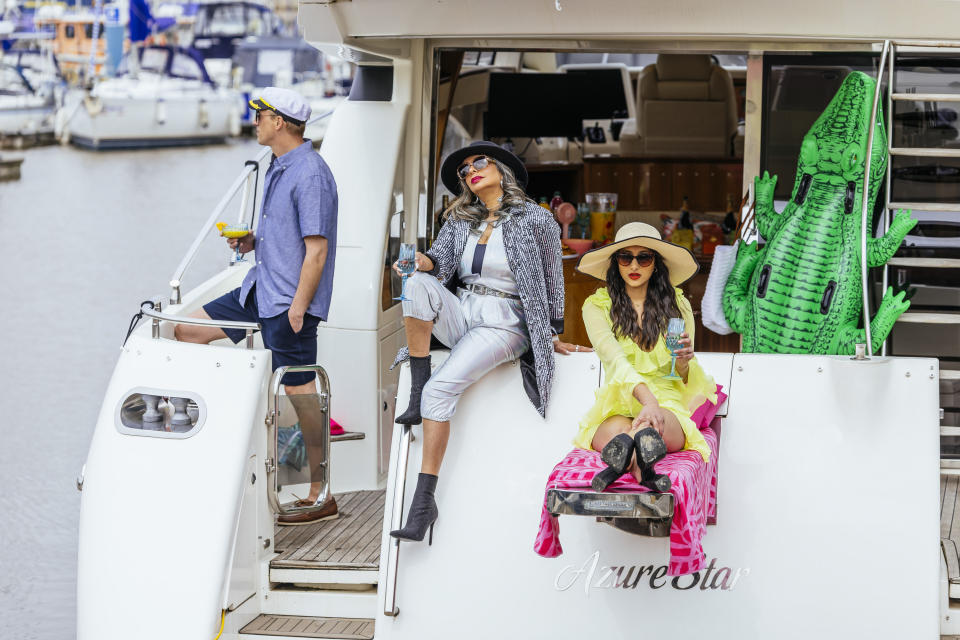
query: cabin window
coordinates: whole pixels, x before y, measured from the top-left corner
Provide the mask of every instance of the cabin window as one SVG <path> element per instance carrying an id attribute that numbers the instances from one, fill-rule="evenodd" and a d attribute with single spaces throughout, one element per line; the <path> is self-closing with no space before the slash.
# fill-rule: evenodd
<path id="1" fill-rule="evenodd" d="M 206 418 L 206 404 L 196 393 L 173 390 L 141 387 L 130 390 L 118 408 L 116 419 L 116 428 L 123 434 L 130 435 L 179 439 L 189 438 L 202 428 Z"/>
<path id="2" fill-rule="evenodd" d="M 71 39 L 75 38 L 75 25 L 66 25 L 64 29 L 64 34 L 65 38 Z"/>
<path id="3" fill-rule="evenodd" d="M 202 79 L 202 71 L 196 60 L 189 56 L 178 52 L 174 54 L 171 69 L 171 75 L 175 77 L 194 80 L 198 80 Z"/>
<path id="4" fill-rule="evenodd" d="M 141 70 L 161 74 L 165 71 L 168 55 L 167 50 L 158 48 L 149 48 L 143 50 L 140 62 L 140 66 Z"/>
<path id="5" fill-rule="evenodd" d="M 93 23 L 85 25 L 85 35 L 87 39 L 93 39 L 94 29 L 94 24 Z M 102 24 L 97 35 L 97 39 L 104 39 L 104 30 Z"/>
<path id="6" fill-rule="evenodd" d="M 208 22 L 205 29 L 205 35 L 216 36 L 242 36 L 246 34 L 246 26 L 243 6 L 238 4 L 236 5 L 227 4 L 214 7 L 208 11 Z"/>

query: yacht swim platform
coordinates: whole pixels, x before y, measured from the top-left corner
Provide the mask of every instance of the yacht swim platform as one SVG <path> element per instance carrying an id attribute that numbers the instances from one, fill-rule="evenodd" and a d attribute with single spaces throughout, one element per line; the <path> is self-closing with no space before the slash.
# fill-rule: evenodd
<path id="1" fill-rule="evenodd" d="M 241 629 L 240 634 L 247 640 L 252 640 L 259 637 L 268 637 L 321 638 L 343 640 L 371 640 L 374 636 L 375 621 L 371 619 L 296 616 L 262 614 Z"/>
<path id="2" fill-rule="evenodd" d="M 386 490 L 366 490 L 335 494 L 340 514 L 338 518 L 300 526 L 276 526 L 274 549 L 279 554 L 270 563 L 271 582 L 302 584 L 340 584 L 371 585 L 377 583 L 378 577 Z"/>

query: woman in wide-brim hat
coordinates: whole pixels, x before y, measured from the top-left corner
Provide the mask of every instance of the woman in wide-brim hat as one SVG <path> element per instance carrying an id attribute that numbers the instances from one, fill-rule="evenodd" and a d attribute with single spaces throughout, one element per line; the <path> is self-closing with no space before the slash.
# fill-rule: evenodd
<path id="1" fill-rule="evenodd" d="M 706 462 L 711 452 L 709 446 L 691 419 L 692 412 L 706 400 L 716 402 L 716 385 L 694 359 L 694 320 L 690 303 L 678 287 L 697 273 L 699 266 L 689 250 L 661 239 L 659 232 L 648 224 L 633 222 L 620 227 L 612 244 L 583 254 L 576 269 L 606 282 L 606 286 L 585 300 L 582 316 L 588 335 L 604 366 L 604 383 L 596 394 L 596 401 L 580 422 L 580 429 L 574 442 L 579 448 L 601 451 L 608 468 L 597 474 L 592 485 L 600 492 L 627 470 L 640 482 L 657 491 L 669 490 L 669 477 L 655 475 L 651 466 L 668 452 L 684 449 L 697 450 Z M 683 318 L 685 326 L 676 351 L 676 378 L 671 378 L 673 356 L 664 339 L 670 318 Z"/>
<path id="2" fill-rule="evenodd" d="M 407 281 L 402 306 L 408 347 L 400 350 L 395 365 L 410 356 L 411 392 L 407 408 L 395 421 L 402 424 L 423 424 L 424 438 L 421 472 L 404 528 L 390 532 L 393 537 L 421 541 L 438 516 L 434 492 L 457 401 L 468 386 L 501 363 L 519 359 L 527 364 L 522 368 L 525 391 L 538 412 L 543 416 L 549 399 L 554 367 L 554 352 L 590 351 L 583 347 L 558 341 L 557 335 L 563 331 L 564 295 L 559 228 L 552 216 L 524 195 L 527 173 L 519 157 L 491 142 L 475 142 L 450 154 L 441 165 L 440 180 L 457 196 L 445 213 L 446 219 L 431 249 L 415 255 L 416 271 Z M 431 373 L 430 350 L 431 334 L 451 349 L 449 357 Z M 462 283 L 455 295 L 445 286 L 456 278 Z"/>

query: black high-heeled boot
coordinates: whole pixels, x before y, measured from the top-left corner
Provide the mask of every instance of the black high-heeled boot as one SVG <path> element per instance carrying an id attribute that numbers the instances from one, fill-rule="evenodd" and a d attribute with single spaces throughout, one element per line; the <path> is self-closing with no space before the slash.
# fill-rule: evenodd
<path id="1" fill-rule="evenodd" d="M 390 535 L 401 540 L 422 541 L 429 527 L 430 533 L 429 542 L 432 546 L 433 525 L 438 516 L 438 510 L 434 496 L 438 478 L 436 475 L 420 473 L 415 493 L 412 499 L 405 526 L 400 529 L 391 531 Z"/>
<path id="2" fill-rule="evenodd" d="M 663 493 L 668 492 L 673 484 L 667 475 L 655 473 L 654 464 L 665 457 L 667 453 L 667 448 L 663 439 L 655 429 L 648 427 L 637 432 L 634 437 L 638 465 L 640 469 L 642 479 L 640 483 L 651 490 Z"/>
<path id="3" fill-rule="evenodd" d="M 601 452 L 601 459 L 609 466 L 594 475 L 591 486 L 595 492 L 604 492 L 609 485 L 626 472 L 631 460 L 635 445 L 634 439 L 627 434 L 621 433 L 611 439 Z"/>
<path id="4" fill-rule="evenodd" d="M 411 380 L 411 390 L 408 406 L 404 413 L 396 417 L 395 423 L 410 425 L 420 424 L 422 420 L 420 412 L 422 391 L 431 374 L 431 355 L 423 357 L 410 356 Z"/>

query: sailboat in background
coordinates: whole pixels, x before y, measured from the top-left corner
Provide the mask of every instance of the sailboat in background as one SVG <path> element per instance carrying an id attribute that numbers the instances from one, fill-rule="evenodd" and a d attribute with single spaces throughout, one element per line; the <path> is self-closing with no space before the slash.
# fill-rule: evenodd
<path id="1" fill-rule="evenodd" d="M 238 135 L 244 106 L 239 92 L 215 85 L 206 69 L 203 58 L 194 50 L 176 46 L 143 44 L 151 33 L 152 16 L 145 0 L 133 0 L 130 4 L 130 49 L 121 60 L 115 77 L 99 80 L 90 88 L 71 89 L 56 117 L 56 134 L 60 140 L 93 150 L 190 145 L 222 142 L 227 136 Z"/>

